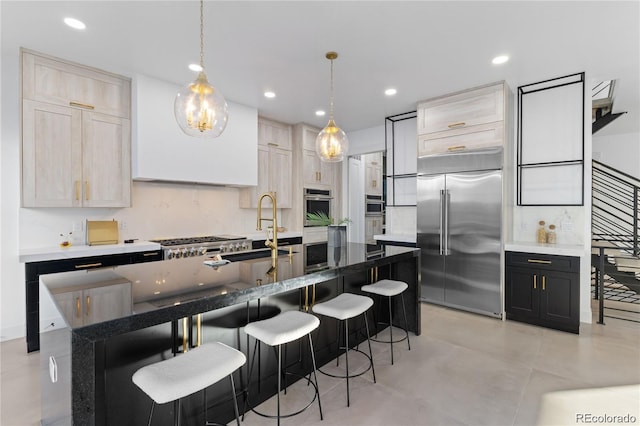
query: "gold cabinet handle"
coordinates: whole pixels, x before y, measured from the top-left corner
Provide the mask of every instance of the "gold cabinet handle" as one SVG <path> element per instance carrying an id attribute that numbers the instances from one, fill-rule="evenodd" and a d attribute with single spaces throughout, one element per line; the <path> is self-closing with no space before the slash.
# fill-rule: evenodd
<path id="1" fill-rule="evenodd" d="M 76 201 L 79 201 L 80 197 L 80 183 L 77 179 L 74 183 L 75 185 L 75 197 Z"/>
<path id="2" fill-rule="evenodd" d="M 456 146 L 448 147 L 448 151 L 451 151 L 462 150 L 466 149 L 466 146 L 464 145 L 458 145 L 460 146 Z"/>
<path id="3" fill-rule="evenodd" d="M 543 274 L 542 279 L 542 289 L 543 291 L 546 290 L 546 278 Z"/>
<path id="4" fill-rule="evenodd" d="M 95 108 L 93 105 L 81 103 L 80 102 L 70 101 L 69 104 L 71 106 L 78 107 L 91 110 L 94 110 Z"/>
<path id="5" fill-rule="evenodd" d="M 528 263 L 546 264 L 551 264 L 552 262 L 553 261 L 546 260 L 532 259 L 528 259 Z"/>
<path id="6" fill-rule="evenodd" d="M 466 125 L 466 123 L 464 122 L 455 122 L 457 123 L 452 123 L 448 124 L 448 127 L 451 128 L 460 127 Z"/>
<path id="7" fill-rule="evenodd" d="M 76 300 L 76 318 L 80 318 L 81 314 L 81 304 L 80 297 L 77 297 Z"/>
<path id="8" fill-rule="evenodd" d="M 85 264 L 79 265 L 75 265 L 75 269 L 82 269 L 87 268 L 103 266 L 102 265 L 101 261 L 96 263 Z"/>
<path id="9" fill-rule="evenodd" d="M 91 307 L 91 296 L 87 296 L 86 299 L 86 305 L 87 307 L 86 314 L 84 315 L 88 316 L 90 315 Z"/>
<path id="10" fill-rule="evenodd" d="M 280 146 L 276 143 L 273 143 L 269 142 L 268 145 L 269 146 L 273 146 L 275 147 Z"/>
<path id="11" fill-rule="evenodd" d="M 533 276 L 533 288 L 536 289 L 537 287 L 537 276 L 535 273 Z"/>
<path id="12" fill-rule="evenodd" d="M 87 181 L 85 181 L 85 200 L 89 200 L 89 182 Z"/>
<path id="13" fill-rule="evenodd" d="M 143 256 L 146 257 L 151 256 L 155 256 L 159 253 L 156 252 L 152 252 L 154 253 L 144 253 Z"/>

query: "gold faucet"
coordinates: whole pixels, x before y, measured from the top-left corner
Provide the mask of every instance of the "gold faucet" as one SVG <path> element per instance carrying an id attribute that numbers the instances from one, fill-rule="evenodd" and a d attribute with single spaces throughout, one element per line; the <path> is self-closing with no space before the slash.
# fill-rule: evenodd
<path id="1" fill-rule="evenodd" d="M 273 230 L 273 241 L 269 240 L 268 234 L 264 245 L 271 248 L 272 268 L 276 268 L 277 266 L 278 249 L 277 230 L 277 213 L 276 194 L 273 192 L 268 192 L 261 195 L 258 200 L 257 223 L 257 230 L 262 231 L 262 221 L 271 221 Z M 262 218 L 262 202 L 265 197 L 270 199 L 272 203 L 272 218 Z"/>

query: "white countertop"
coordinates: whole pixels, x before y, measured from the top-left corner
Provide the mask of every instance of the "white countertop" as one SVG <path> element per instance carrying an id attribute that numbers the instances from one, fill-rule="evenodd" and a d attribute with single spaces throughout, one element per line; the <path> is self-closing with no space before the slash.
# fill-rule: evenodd
<path id="1" fill-rule="evenodd" d="M 375 240 L 384 241 L 388 241 L 408 243 L 416 243 L 416 234 L 377 234 L 373 236 Z"/>
<path id="2" fill-rule="evenodd" d="M 505 245 L 505 251 L 524 252 L 537 253 L 541 254 L 562 255 L 580 257 L 586 254 L 586 250 L 584 246 L 575 244 L 553 244 L 529 242 L 507 242 Z"/>
<path id="3" fill-rule="evenodd" d="M 117 244 L 90 246 L 86 245 L 73 245 L 65 248 L 57 247 L 49 247 L 22 249 L 19 253 L 19 261 L 23 263 L 67 259 L 85 257 L 128 253 L 157 250 L 161 249 L 159 244 L 146 241 L 137 241 L 130 244 L 121 243 Z"/>

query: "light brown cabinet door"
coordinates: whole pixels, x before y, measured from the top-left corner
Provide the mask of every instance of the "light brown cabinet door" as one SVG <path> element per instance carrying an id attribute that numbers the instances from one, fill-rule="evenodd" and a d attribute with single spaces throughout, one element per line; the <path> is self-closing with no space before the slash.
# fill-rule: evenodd
<path id="1" fill-rule="evenodd" d="M 77 109 L 27 100 L 23 100 L 23 123 L 22 164 L 22 206 L 27 207 L 75 207 L 81 205 L 82 157 L 82 111 Z"/>
<path id="2" fill-rule="evenodd" d="M 277 197 L 277 208 L 292 208 L 292 153 L 290 150 L 277 148 L 270 148 L 270 171 L 269 176 L 270 190 L 276 193 Z"/>
<path id="3" fill-rule="evenodd" d="M 130 207 L 131 178 L 130 79 L 26 50 L 22 50 L 23 139 L 22 144 L 22 206 L 27 207 Z"/>
<path id="4" fill-rule="evenodd" d="M 281 123 L 261 118 L 258 119 L 258 144 L 260 145 L 276 147 L 291 150 L 292 148 L 292 137 L 291 126 Z"/>
<path id="5" fill-rule="evenodd" d="M 83 168 L 83 175 L 82 190 L 83 196 L 82 205 L 86 207 L 125 207 L 130 206 L 130 185 L 131 177 L 130 142 L 130 120 L 97 113 L 83 112 L 82 126 L 83 130 L 82 160 Z"/>
<path id="6" fill-rule="evenodd" d="M 504 84 L 486 86 L 422 102 L 418 106 L 418 135 L 465 128 L 480 124 L 502 121 L 504 117 Z"/>
<path id="7" fill-rule="evenodd" d="M 272 146 L 258 145 L 258 181 L 257 186 L 242 189 L 240 196 L 240 208 L 258 208 L 258 197 L 265 192 L 275 192 L 276 196 L 277 208 L 291 208 L 292 204 L 292 151 L 285 149 L 275 148 Z M 265 208 L 271 208 L 271 203 L 269 199 L 265 198 L 262 205 Z"/>
<path id="8" fill-rule="evenodd" d="M 22 72 L 23 98 L 40 101 L 52 104 L 82 108 L 119 117 L 130 118 L 130 90 L 131 84 L 129 79 L 86 66 L 65 61 L 42 54 L 24 50 L 22 54 Z"/>
<path id="9" fill-rule="evenodd" d="M 418 136 L 418 156 L 447 153 L 478 149 L 486 148 L 496 146 L 502 146 L 504 142 L 504 121 L 497 122 L 479 125 L 468 128 L 444 132 L 422 135 Z"/>
<path id="10" fill-rule="evenodd" d="M 365 193 L 368 195 L 382 195 L 382 165 L 378 162 L 370 162 L 366 164 L 365 173 Z"/>

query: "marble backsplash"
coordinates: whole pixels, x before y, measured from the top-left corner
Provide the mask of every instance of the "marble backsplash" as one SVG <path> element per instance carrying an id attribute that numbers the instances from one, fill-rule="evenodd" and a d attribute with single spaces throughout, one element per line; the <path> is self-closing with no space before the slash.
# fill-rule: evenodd
<path id="1" fill-rule="evenodd" d="M 41 208 L 33 209 L 21 208 L 19 218 L 19 233 L 20 249 L 53 246 L 59 243 L 61 233 L 67 234 L 72 231 L 72 243 L 77 244 L 85 244 L 85 220 L 118 220 L 120 228 L 119 232 L 120 240 L 129 239 L 146 240 L 160 238 L 187 236 L 228 234 L 246 235 L 255 234 L 256 220 L 256 209 L 239 209 L 239 189 L 235 188 L 188 184 L 179 184 L 152 182 L 132 182 L 132 208 Z M 288 226 L 279 217 L 279 226 Z"/>

